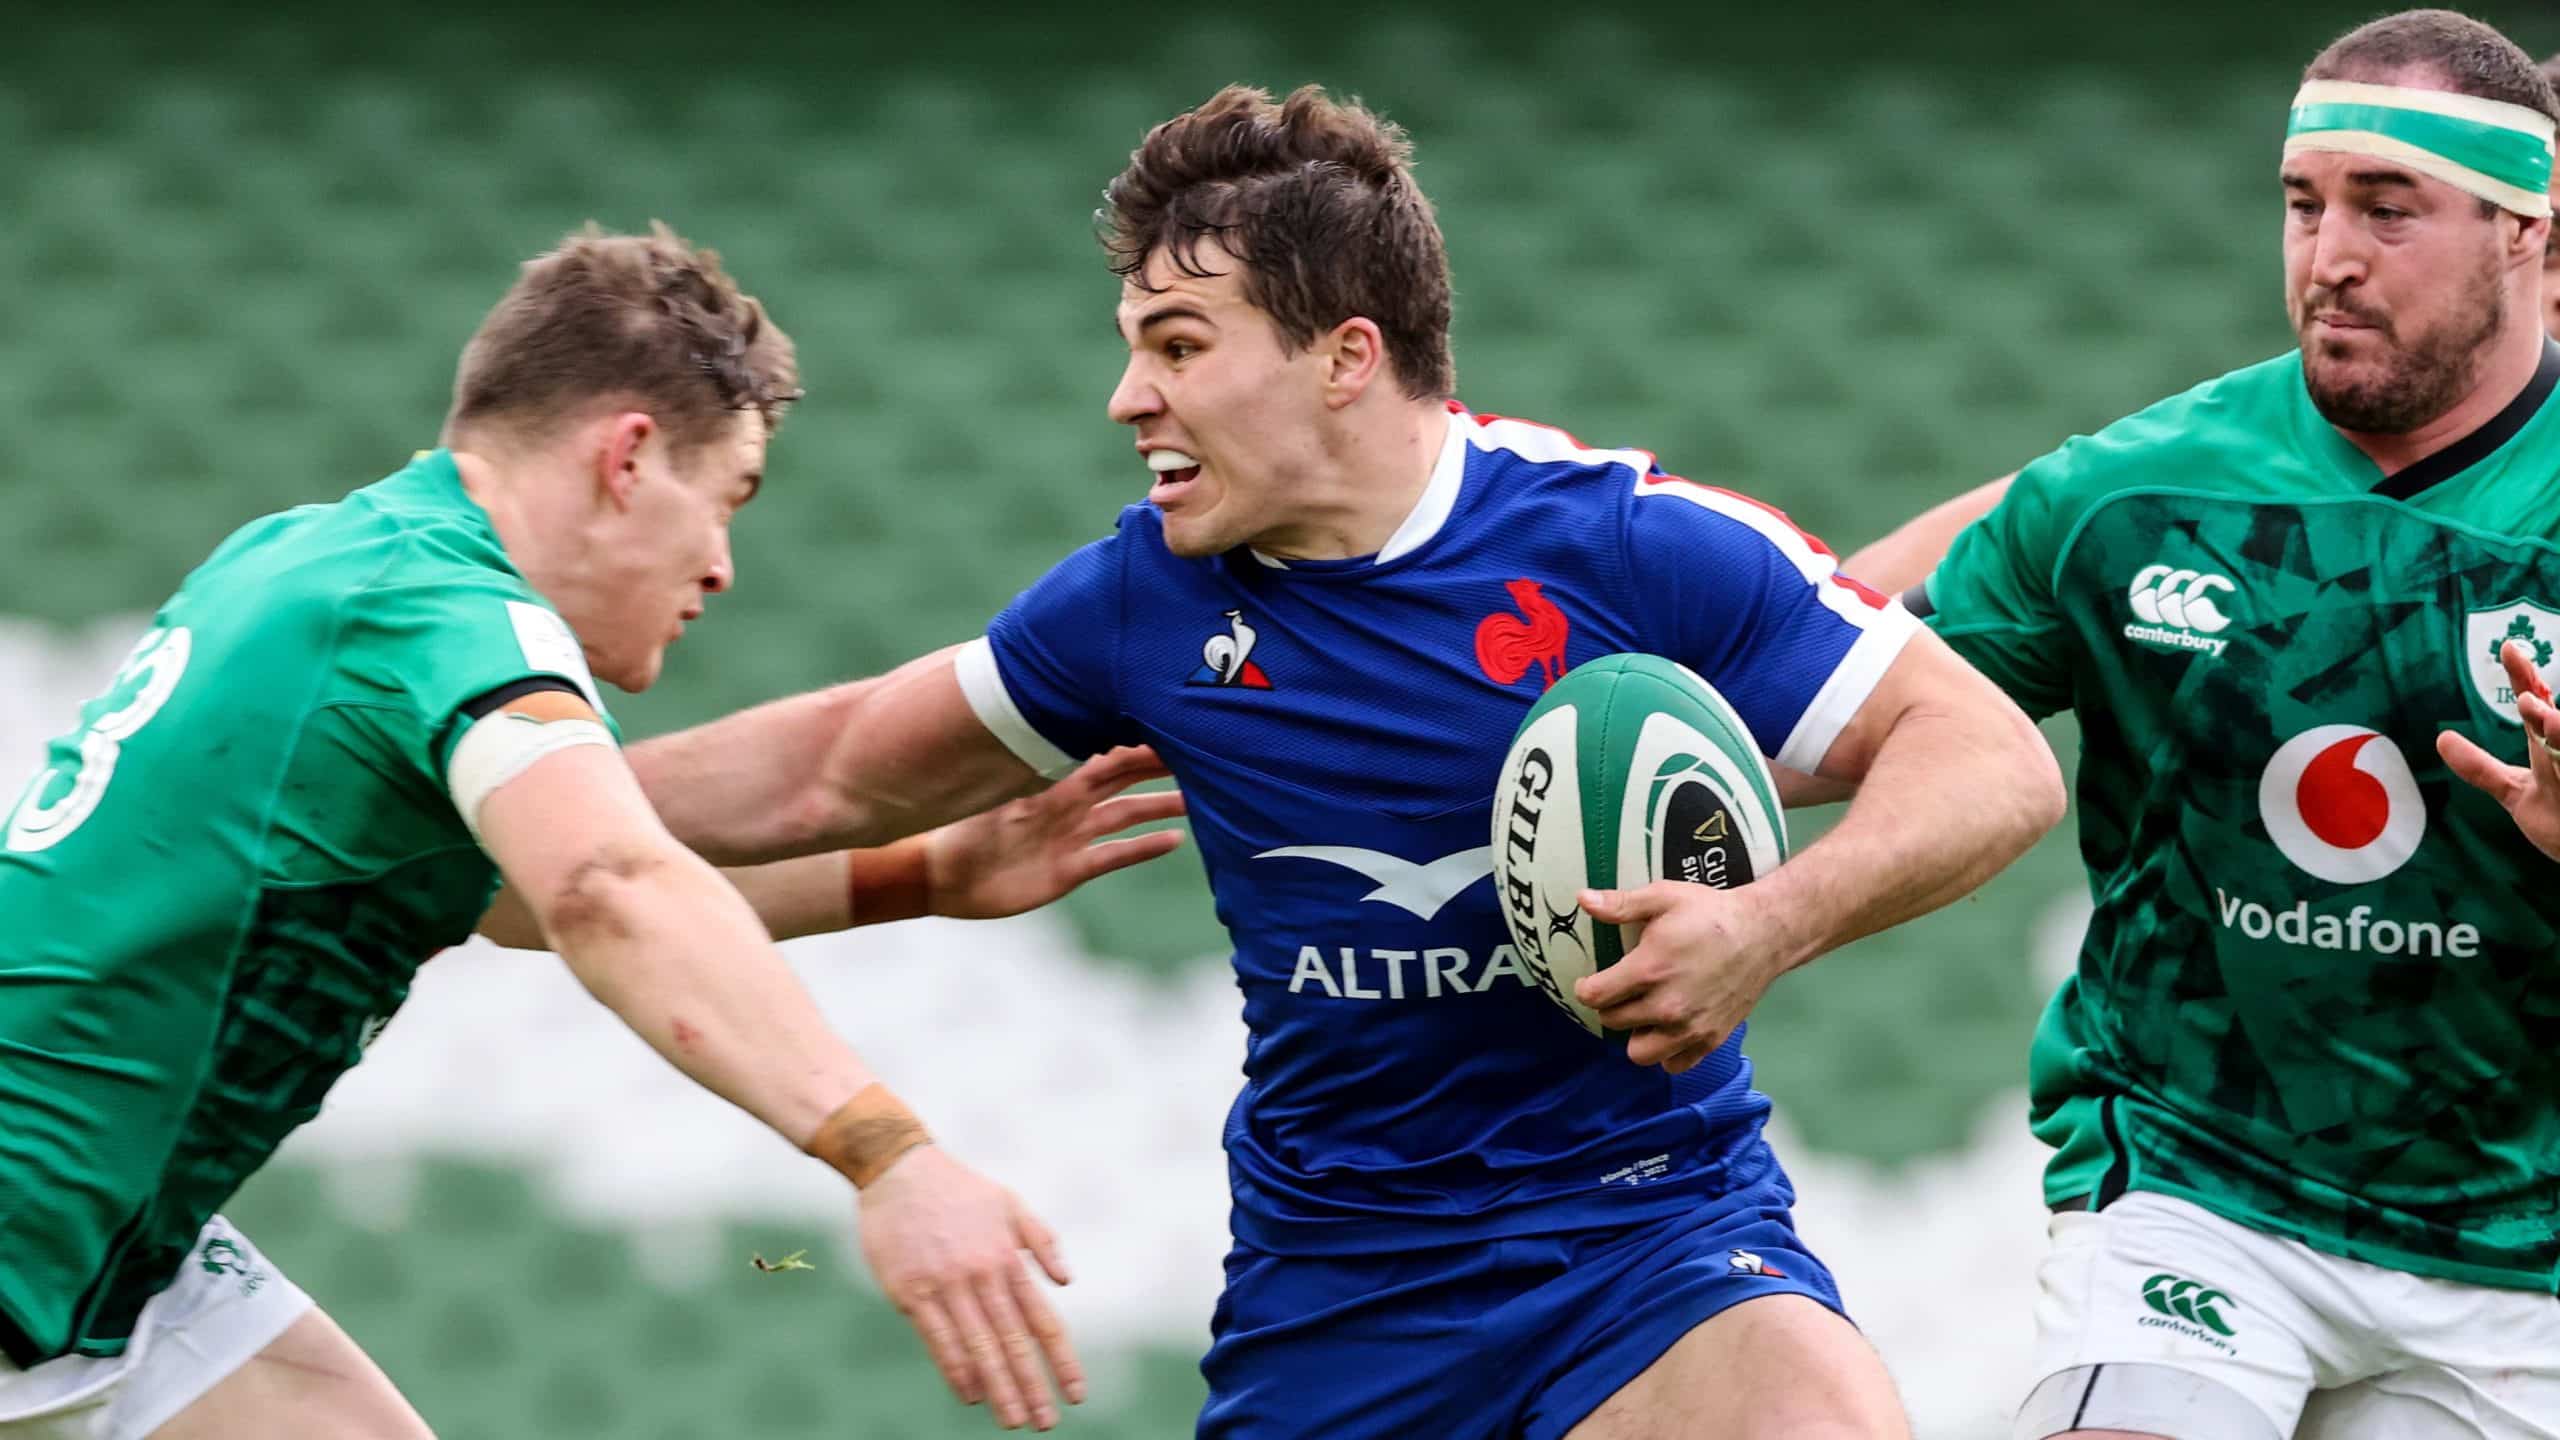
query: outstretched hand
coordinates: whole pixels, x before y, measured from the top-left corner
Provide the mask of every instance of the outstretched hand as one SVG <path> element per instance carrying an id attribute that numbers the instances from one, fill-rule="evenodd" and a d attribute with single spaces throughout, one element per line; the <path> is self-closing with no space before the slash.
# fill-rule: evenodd
<path id="1" fill-rule="evenodd" d="M 1126 828 L 1185 814 L 1185 798 L 1177 791 L 1122 795 L 1131 786 L 1170 774 L 1151 748 L 1120 747 L 1091 759 L 1051 788 L 932 831 L 927 837 L 926 866 L 928 907 L 933 913 L 960 918 L 992 918 L 1024 912 L 1055 900 L 1095 877 L 1166 855 L 1181 843 L 1181 831 L 1165 830 L 1113 841 L 1100 838 Z"/>
<path id="2" fill-rule="evenodd" d="M 2525 838 L 2548 856 L 2560 860 L 2560 753 L 2553 748 L 2560 740 L 2560 713 L 2537 672 L 2526 644 L 2513 640 L 2501 647 L 2500 658 L 2517 699 L 2517 712 L 2526 734 L 2526 765 L 2508 765 L 2465 737 L 2447 729 L 2437 739 L 2437 752 L 2458 777 L 2500 802 Z"/>
<path id="3" fill-rule="evenodd" d="M 1054 1236 L 1016 1197 L 928 1145 L 911 1150 L 861 1193 L 860 1243 L 874 1276 L 889 1299 L 917 1330 L 947 1384 L 964 1404 L 988 1404 L 1000 1427 L 1051 1430 L 1059 1420 L 1051 1383 L 1072 1404 L 1085 1399 L 1086 1381 L 1065 1329 L 1021 1260 L 1027 1252 L 1054 1284 L 1065 1285 L 1070 1278 Z"/>

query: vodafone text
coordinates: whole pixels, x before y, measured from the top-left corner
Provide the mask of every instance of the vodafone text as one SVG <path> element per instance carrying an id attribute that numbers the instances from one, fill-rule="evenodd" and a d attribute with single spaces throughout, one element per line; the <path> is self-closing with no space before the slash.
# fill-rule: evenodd
<path id="1" fill-rule="evenodd" d="M 2216 888 L 2220 924 L 2255 940 L 2272 937 L 2281 942 L 2321 950 L 2473 958 L 2479 953 L 2480 933 L 2475 925 L 2459 922 L 2448 926 L 2432 921 L 2405 922 L 2372 918 L 2372 906 L 2356 905 L 2343 916 L 2313 913 L 2305 900 L 2281 912 Z"/>

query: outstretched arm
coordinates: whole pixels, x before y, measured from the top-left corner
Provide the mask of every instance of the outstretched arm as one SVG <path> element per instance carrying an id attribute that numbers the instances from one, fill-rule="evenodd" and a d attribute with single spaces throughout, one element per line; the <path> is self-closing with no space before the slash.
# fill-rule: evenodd
<path id="1" fill-rule="evenodd" d="M 754 865 L 828 850 L 882 845 L 969 816 L 1039 788 L 1042 779 L 991 733 L 972 710 L 957 678 L 954 646 L 877 676 L 778 701 L 632 747 L 630 761 L 648 798 L 678 840 L 721 865 Z"/>
<path id="2" fill-rule="evenodd" d="M 1018 1258 L 1027 1249 L 1059 1283 L 1067 1278 L 1049 1232 L 1008 1193 L 941 1154 L 918 1121 L 827 1025 L 738 892 L 662 827 L 619 754 L 604 744 L 579 744 L 545 754 L 465 807 L 482 840 L 546 938 L 588 990 L 685 1074 L 844 1174 L 860 1195 L 863 1246 L 884 1289 L 918 1329 L 953 1389 L 964 1401 L 991 1400 L 1001 1424 L 1049 1427 L 1056 1419 L 1040 1354 L 1070 1400 L 1081 1399 L 1082 1376 L 1059 1323 Z"/>
<path id="3" fill-rule="evenodd" d="M 905 858 L 896 852 L 921 842 L 909 841 L 883 851 L 841 852 L 803 857 L 762 866 L 726 868 L 719 872 L 748 904 L 765 930 L 776 940 L 849 928 L 855 921 L 852 893 L 855 863 L 865 857 L 878 857 L 896 866 Z M 477 933 L 504 947 L 536 951 L 549 948 L 542 926 L 520 892 L 511 885 L 503 887 L 476 928 Z M 884 913 L 865 919 L 889 919 Z"/>
<path id="4" fill-rule="evenodd" d="M 1150 749 L 1126 746 L 1092 759 L 1056 786 L 962 821 L 876 849 L 829 853 L 722 871 L 776 940 L 933 914 L 974 919 L 1016 914 L 1049 903 L 1093 878 L 1170 853 L 1180 842 L 1180 831 L 1164 830 L 1114 840 L 1103 838 L 1128 827 L 1181 816 L 1186 808 L 1178 791 L 1125 795 L 1126 788 L 1167 774 Z M 503 888 L 477 930 L 486 937 L 511 948 L 543 949 L 546 943 L 539 924 L 517 890 Z"/>

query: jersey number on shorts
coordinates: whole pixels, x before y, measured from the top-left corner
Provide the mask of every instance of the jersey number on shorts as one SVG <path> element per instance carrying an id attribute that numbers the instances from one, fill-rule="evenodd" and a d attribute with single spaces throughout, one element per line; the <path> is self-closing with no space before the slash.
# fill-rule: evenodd
<path id="1" fill-rule="evenodd" d="M 165 704 L 184 672 L 191 650 L 191 633 L 186 627 L 151 631 L 134 647 L 103 699 L 131 691 L 129 701 L 96 717 L 80 736 L 78 769 L 68 790 L 50 803 L 41 798 L 57 784 L 62 771 L 51 765 L 39 773 L 23 794 L 7 829 L 6 846 L 11 851 L 36 852 L 48 849 L 72 834 L 94 813 L 114 775 L 123 742 L 141 730 Z"/>

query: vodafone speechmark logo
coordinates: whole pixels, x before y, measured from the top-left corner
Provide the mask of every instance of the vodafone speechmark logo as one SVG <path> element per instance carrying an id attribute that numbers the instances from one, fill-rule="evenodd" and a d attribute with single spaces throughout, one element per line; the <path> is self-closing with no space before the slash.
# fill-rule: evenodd
<path id="1" fill-rule="evenodd" d="M 2423 837 L 2427 815 L 2413 773 L 2398 747 L 2389 738 L 2363 726 L 2332 724 L 2304 731 L 2279 746 L 2262 775 L 2258 792 L 2262 818 L 2277 848 L 2300 869 L 2321 879 L 2344 885 L 2374 881 L 2395 872 L 2411 858 Z"/>

